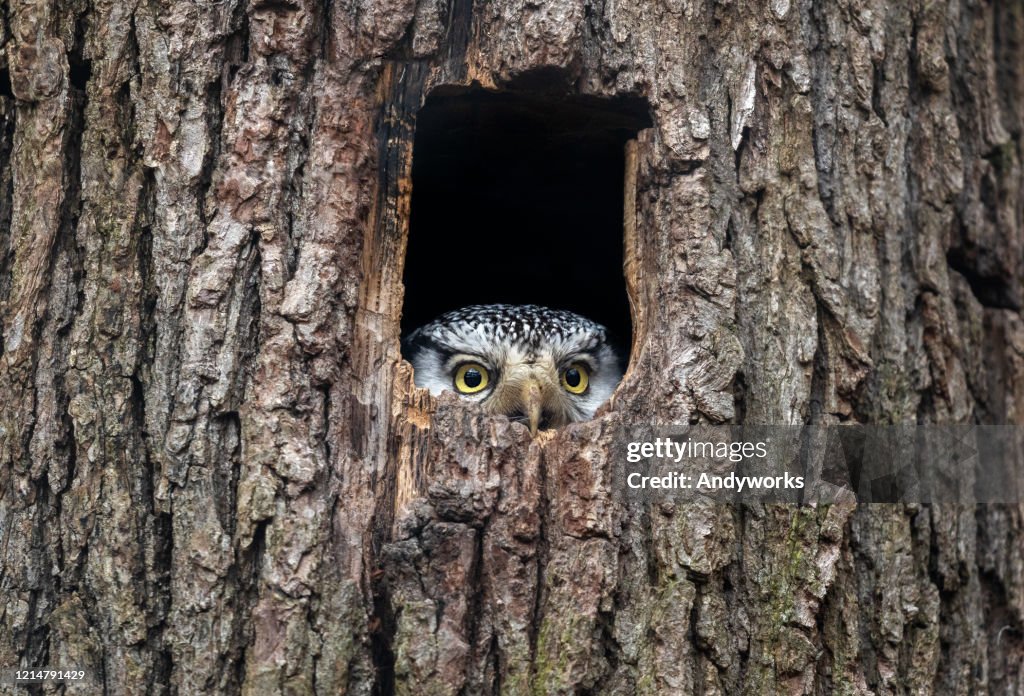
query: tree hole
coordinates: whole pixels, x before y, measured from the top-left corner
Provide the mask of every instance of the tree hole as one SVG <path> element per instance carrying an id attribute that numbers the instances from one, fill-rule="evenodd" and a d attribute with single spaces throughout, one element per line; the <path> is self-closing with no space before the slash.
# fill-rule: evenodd
<path id="1" fill-rule="evenodd" d="M 640 99 L 603 99 L 467 89 L 440 89 L 431 94 L 417 115 L 413 154 L 411 210 L 404 280 L 403 336 L 444 312 L 473 304 L 535 304 L 572 311 L 605 325 L 626 354 L 630 348 L 631 324 L 623 267 L 625 144 L 650 123 L 647 101 Z"/>

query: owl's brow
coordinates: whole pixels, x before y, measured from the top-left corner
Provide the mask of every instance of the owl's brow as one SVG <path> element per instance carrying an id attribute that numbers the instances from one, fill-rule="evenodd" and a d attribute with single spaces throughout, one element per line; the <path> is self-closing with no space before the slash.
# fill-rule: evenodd
<path id="1" fill-rule="evenodd" d="M 491 370 L 495 369 L 490 360 L 487 359 L 482 356 L 462 351 L 455 351 L 446 356 L 443 365 L 444 371 L 451 371 L 462 364 L 469 363 L 478 363 Z"/>
<path id="2" fill-rule="evenodd" d="M 568 354 L 559 361 L 559 366 L 567 366 L 573 363 L 584 362 L 591 371 L 596 371 L 598 365 L 595 357 L 589 352 L 583 351 L 579 351 Z"/>
<path id="3" fill-rule="evenodd" d="M 445 342 L 433 336 L 423 333 L 419 333 L 410 337 L 409 345 L 421 348 L 433 348 L 440 356 L 445 370 L 450 370 L 457 364 L 468 361 L 476 361 L 491 367 L 491 361 L 478 354 L 467 352 L 461 348 Z M 453 358 L 459 359 L 453 364 Z"/>

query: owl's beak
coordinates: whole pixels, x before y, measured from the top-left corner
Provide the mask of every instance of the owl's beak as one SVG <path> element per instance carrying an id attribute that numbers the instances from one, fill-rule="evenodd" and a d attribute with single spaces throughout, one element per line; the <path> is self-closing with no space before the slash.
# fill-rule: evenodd
<path id="1" fill-rule="evenodd" d="M 543 408 L 543 391 L 539 382 L 534 378 L 528 378 L 523 383 L 521 390 L 521 401 L 525 414 L 526 414 L 531 436 L 536 436 L 540 422 Z"/>
<path id="2" fill-rule="evenodd" d="M 558 382 L 553 379 L 553 368 L 544 364 L 521 363 L 510 366 L 499 392 L 492 405 L 493 412 L 509 416 L 528 426 L 531 436 L 536 437 L 540 428 L 559 424 L 557 397 Z"/>

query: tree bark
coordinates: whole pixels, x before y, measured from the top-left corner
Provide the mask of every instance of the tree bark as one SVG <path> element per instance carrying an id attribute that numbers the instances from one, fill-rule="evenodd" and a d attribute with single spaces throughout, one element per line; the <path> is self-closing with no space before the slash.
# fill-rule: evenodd
<path id="1" fill-rule="evenodd" d="M 0 21 L 0 668 L 83 668 L 96 678 L 67 692 L 125 694 L 329 694 L 1024 693 L 1024 507 L 1020 505 L 643 506 L 613 496 L 613 437 L 625 423 L 1024 423 L 1024 174 L 1024 6 L 1020 2 L 831 0 L 825 2 L 420 0 L 157 2 L 10 0 Z M 597 419 L 531 439 L 525 429 L 416 390 L 398 347 L 415 113 L 431 89 L 444 85 L 508 88 L 537 75 L 570 94 L 646 97 L 654 124 L 629 146 L 625 273 L 635 317 L 632 364 L 612 403 Z"/>

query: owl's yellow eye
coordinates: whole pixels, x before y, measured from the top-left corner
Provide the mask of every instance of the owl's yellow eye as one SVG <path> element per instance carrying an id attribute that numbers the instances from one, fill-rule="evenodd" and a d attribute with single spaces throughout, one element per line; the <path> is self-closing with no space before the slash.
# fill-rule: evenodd
<path id="1" fill-rule="evenodd" d="M 456 370 L 454 378 L 454 384 L 457 391 L 463 394 L 471 394 L 479 392 L 488 386 L 489 376 L 487 369 L 478 363 L 469 362 L 461 365 Z"/>
<path id="2" fill-rule="evenodd" d="M 572 394 L 583 394 L 587 390 L 589 382 L 589 372 L 586 366 L 580 363 L 574 363 L 561 373 L 561 381 L 564 388 Z"/>

